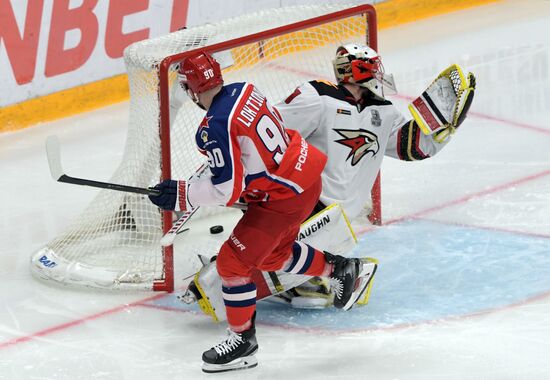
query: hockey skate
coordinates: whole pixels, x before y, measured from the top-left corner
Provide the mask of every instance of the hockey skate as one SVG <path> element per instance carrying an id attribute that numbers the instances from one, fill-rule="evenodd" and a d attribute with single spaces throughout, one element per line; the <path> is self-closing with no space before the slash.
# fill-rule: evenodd
<path id="1" fill-rule="evenodd" d="M 177 298 L 182 302 L 186 304 L 192 304 L 199 301 L 199 300 L 203 298 L 198 289 L 194 280 L 189 283 L 188 287 L 185 292 L 182 295 L 178 295 Z"/>
<path id="2" fill-rule="evenodd" d="M 268 299 L 281 303 L 288 304 L 295 308 L 304 309 L 323 309 L 334 305 L 334 292 L 331 285 L 334 281 L 318 277 L 314 277 L 309 281 L 285 292 Z M 356 288 L 360 289 L 352 299 L 356 299 L 354 305 L 364 306 L 368 304 L 373 283 L 373 279 L 377 268 L 378 262 L 376 259 L 368 257 L 359 258 L 363 266 L 362 271 L 356 282 Z M 340 286 L 339 282 L 334 286 Z"/>
<path id="3" fill-rule="evenodd" d="M 332 290 L 334 294 L 334 306 L 339 309 L 348 310 L 364 295 L 366 291 L 370 292 L 370 285 L 378 264 L 374 262 L 365 262 L 360 259 L 354 258 L 345 258 L 341 256 L 335 255 L 325 252 L 327 262 L 332 263 L 334 267 L 330 278 Z"/>
<path id="4" fill-rule="evenodd" d="M 288 304 L 294 308 L 303 309 L 323 309 L 332 306 L 333 300 L 333 294 L 330 289 L 330 284 L 328 280 L 320 277 L 313 277 L 308 281 L 300 285 L 267 299 L 270 301 Z"/>
<path id="5" fill-rule="evenodd" d="M 234 332 L 228 329 L 228 336 L 223 342 L 204 352 L 202 356 L 203 363 L 202 371 L 208 373 L 214 373 L 246 369 L 256 367 L 258 363 L 255 355 L 258 349 L 257 339 L 256 341 L 254 323 L 252 328 L 241 333 Z"/>

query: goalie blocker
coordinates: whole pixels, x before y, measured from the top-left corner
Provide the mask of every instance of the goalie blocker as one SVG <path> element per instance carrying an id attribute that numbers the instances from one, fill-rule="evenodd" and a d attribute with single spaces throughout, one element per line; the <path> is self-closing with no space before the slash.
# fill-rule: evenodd
<path id="1" fill-rule="evenodd" d="M 470 72 L 466 75 L 460 66 L 453 64 L 443 71 L 428 87 L 424 92 L 409 105 L 409 110 L 418 125 L 424 134 L 429 135 L 434 135 L 434 139 L 438 142 L 444 142 L 459 127 L 464 120 L 472 102 L 476 85 L 475 76 Z"/>
<path id="2" fill-rule="evenodd" d="M 339 205 L 333 204 L 313 216 L 302 224 L 298 240 L 322 250 L 347 257 L 357 242 L 355 235 L 347 218 Z M 208 260 L 201 260 L 205 265 L 195 276 L 187 291 L 178 298 L 185 303 L 197 302 L 204 313 L 211 316 L 217 322 L 226 320 L 224 301 L 222 297 L 222 288 L 221 279 L 217 272 L 215 262 L 208 262 Z M 281 293 L 307 282 L 312 277 L 288 273 L 283 271 L 271 272 L 254 271 L 252 275 L 257 288 L 257 300 L 265 299 Z M 356 304 L 366 305 L 369 298 L 378 261 L 372 258 L 362 258 L 363 268 L 363 275 L 357 285 L 357 297 Z"/>

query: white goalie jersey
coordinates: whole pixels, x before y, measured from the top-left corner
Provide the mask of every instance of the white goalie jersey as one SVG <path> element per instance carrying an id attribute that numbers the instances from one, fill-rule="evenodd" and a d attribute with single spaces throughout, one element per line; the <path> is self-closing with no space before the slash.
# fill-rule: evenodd
<path id="1" fill-rule="evenodd" d="M 405 161 L 423 160 L 432 156 L 439 152 L 449 140 L 438 142 L 431 136 L 424 135 L 414 120 L 407 120 L 389 101 L 372 97 L 364 97 L 358 103 L 343 85 L 336 85 L 326 81 L 311 81 L 300 86 L 284 101 L 276 106 L 288 128 L 297 130 L 307 141 L 321 150 L 328 156 L 328 162 L 322 174 L 323 189 L 320 201 L 326 205 L 334 203 L 340 204 L 350 218 L 357 217 L 370 198 L 370 192 L 385 155 Z"/>

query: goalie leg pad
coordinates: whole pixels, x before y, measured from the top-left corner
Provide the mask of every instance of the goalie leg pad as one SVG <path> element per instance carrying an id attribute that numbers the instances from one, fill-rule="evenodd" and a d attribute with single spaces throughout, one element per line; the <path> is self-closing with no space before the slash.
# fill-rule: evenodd
<path id="1" fill-rule="evenodd" d="M 360 279 L 360 283 L 358 287 L 362 287 L 363 291 L 359 295 L 356 302 L 356 305 L 363 306 L 367 305 L 369 301 L 371 291 L 374 281 L 374 276 L 376 272 L 378 265 L 378 260 L 371 258 L 362 258 L 364 268 L 363 275 Z"/>
<path id="2" fill-rule="evenodd" d="M 201 297 L 197 301 L 202 311 L 213 318 L 215 322 L 225 321 L 227 319 L 225 309 L 223 298 L 221 277 L 218 275 L 215 261 L 207 264 L 196 274 L 193 282 L 199 292 Z"/>

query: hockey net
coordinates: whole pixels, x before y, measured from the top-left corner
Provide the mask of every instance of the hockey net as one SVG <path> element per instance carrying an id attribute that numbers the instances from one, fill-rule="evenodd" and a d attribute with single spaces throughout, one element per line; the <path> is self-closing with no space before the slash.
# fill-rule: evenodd
<path id="1" fill-rule="evenodd" d="M 214 54 L 222 66 L 225 83 L 247 81 L 255 84 L 273 104 L 283 100 L 301 83 L 314 79 L 334 80 L 331 61 L 338 46 L 350 42 L 365 42 L 376 49 L 376 18 L 373 6 L 365 5 L 350 8 L 340 5 L 299 6 L 267 10 L 216 23 L 185 29 L 160 37 L 135 43 L 127 48 L 124 55 L 130 86 L 130 112 L 128 132 L 122 162 L 112 177 L 111 182 L 141 187 L 153 186 L 162 178 L 189 178 L 204 160 L 195 147 L 194 132 L 205 113 L 186 98 L 175 82 L 177 63 L 194 50 L 201 49 Z M 104 190 L 91 203 L 66 232 L 46 245 L 31 257 L 31 271 L 37 277 L 66 285 L 108 289 L 136 289 L 173 290 L 173 247 L 161 248 L 159 241 L 163 233 L 170 228 L 174 217 L 172 212 L 161 212 L 145 196 Z M 375 185 L 373 193 L 373 218 L 379 221 L 379 185 Z"/>

